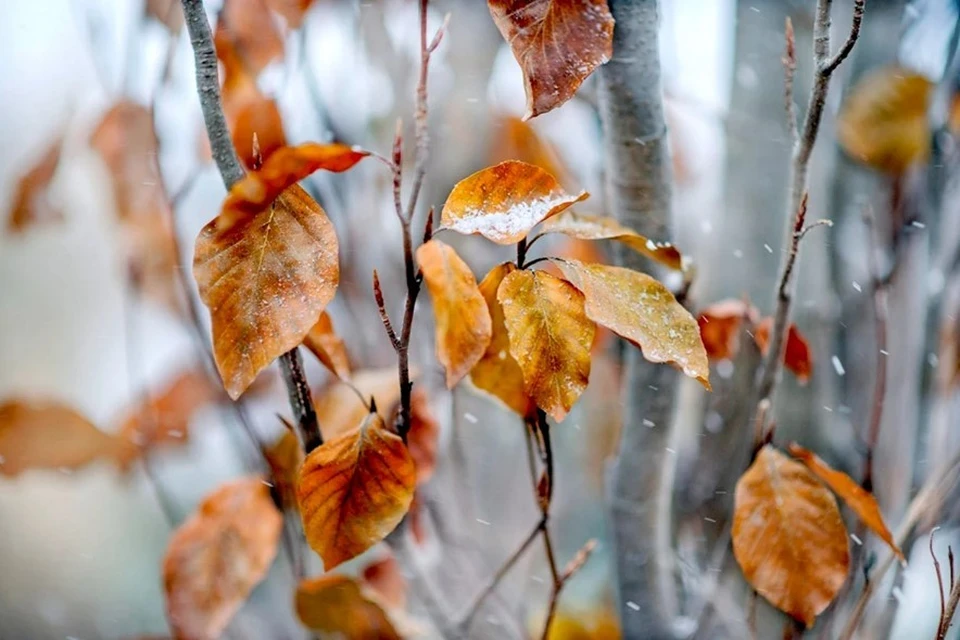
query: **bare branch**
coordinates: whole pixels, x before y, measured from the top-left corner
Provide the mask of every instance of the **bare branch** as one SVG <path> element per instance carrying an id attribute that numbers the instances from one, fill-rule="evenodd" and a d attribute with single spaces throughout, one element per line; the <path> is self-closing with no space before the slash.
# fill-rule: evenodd
<path id="1" fill-rule="evenodd" d="M 928 544 L 931 557 L 933 561 L 939 591 L 940 605 L 940 615 L 937 636 L 938 640 L 942 637 L 942 630 L 944 623 L 944 618 L 946 609 L 944 588 L 940 564 L 933 547 L 933 543 L 935 534 L 939 529 L 939 527 L 935 527 L 930 531 Z"/>
<path id="2" fill-rule="evenodd" d="M 791 140 L 795 145 L 799 137 L 796 109 L 794 98 L 794 83 L 796 67 L 795 36 L 791 18 L 787 17 L 785 21 L 785 51 L 782 60 L 785 74 L 784 91 L 784 96 L 787 125 Z"/>
<path id="3" fill-rule="evenodd" d="M 399 352 L 400 346 L 400 342 L 394 330 L 385 306 L 385 303 L 377 271 L 373 270 L 373 289 L 378 309 L 382 323 L 394 349 Z"/>
<path id="4" fill-rule="evenodd" d="M 864 213 L 868 236 L 868 258 L 872 284 L 874 318 L 876 341 L 875 347 L 877 362 L 874 374 L 874 386 L 871 410 L 865 438 L 866 451 L 862 484 L 863 488 L 868 491 L 873 491 L 873 460 L 879 437 L 886 391 L 887 373 L 887 282 L 881 273 L 877 259 L 876 232 L 872 209 L 868 207 Z"/>
<path id="5" fill-rule="evenodd" d="M 820 73 L 826 76 L 830 76 L 836 69 L 848 56 L 851 52 L 859 36 L 865 7 L 865 0 L 855 0 L 851 30 L 846 40 L 838 52 L 821 68 Z"/>

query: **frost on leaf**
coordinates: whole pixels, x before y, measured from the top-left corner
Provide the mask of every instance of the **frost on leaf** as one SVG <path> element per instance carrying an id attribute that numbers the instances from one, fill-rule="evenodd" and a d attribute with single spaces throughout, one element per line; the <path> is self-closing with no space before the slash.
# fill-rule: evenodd
<path id="1" fill-rule="evenodd" d="M 296 612 L 302 624 L 314 632 L 350 639 L 401 640 L 381 606 L 363 593 L 360 585 L 352 577 L 336 574 L 328 574 L 319 577 L 305 580 L 298 585 L 295 600 Z"/>
<path id="2" fill-rule="evenodd" d="M 686 375 L 699 381 L 705 388 L 709 389 L 709 365 L 696 320 L 674 297 L 664 285 L 651 276 L 625 268 L 605 265 L 586 264 L 570 260 L 558 260 L 557 264 L 572 284 L 584 294 L 587 317 L 640 347 L 645 358 L 652 362 L 673 364 Z"/>
<path id="3" fill-rule="evenodd" d="M 400 437 L 387 430 L 378 414 L 370 413 L 356 429 L 321 445 L 309 454 L 301 467 L 298 494 L 301 516 L 307 541 L 323 560 L 325 569 L 329 570 L 365 551 L 385 538 L 400 522 L 409 509 L 415 488 L 416 476 L 414 461 Z"/>
<path id="4" fill-rule="evenodd" d="M 491 319 L 485 302 L 470 268 L 456 253 L 453 248 L 437 240 L 430 240 L 417 248 L 416 257 L 432 299 L 436 321 L 436 348 L 438 359 L 446 370 L 446 381 L 448 388 L 453 388 L 471 369 L 482 356 L 491 338 Z"/>
<path id="5" fill-rule="evenodd" d="M 498 244 L 513 244 L 524 238 L 534 226 L 589 196 L 585 191 L 575 196 L 568 195 L 553 176 L 539 167 L 518 161 L 507 161 L 479 171 L 460 181 L 451 192 L 441 214 L 442 228 L 465 234 L 479 234 Z"/>
<path id="6" fill-rule="evenodd" d="M 539 407 L 558 421 L 563 419 L 586 388 L 590 371 L 590 351 L 596 326 L 585 314 L 583 296 L 571 283 L 541 271 L 518 270 L 506 275 L 498 288 L 497 297 L 502 307 L 510 348 L 510 354 L 517 362 L 522 373 L 525 391 Z"/>
<path id="7" fill-rule="evenodd" d="M 168 544 L 162 568 L 167 615 L 175 637 L 184 640 L 216 640 L 254 588 L 265 576 L 276 554 L 282 527 L 282 517 L 272 502 L 269 489 L 260 477 L 250 477 L 225 484 L 208 496 L 199 506 L 193 515 L 175 531 Z"/>
<path id="8" fill-rule="evenodd" d="M 850 561 L 847 532 L 833 495 L 804 465 L 785 456 L 770 444 L 759 451 L 755 460 L 736 484 L 732 537 L 734 555 L 748 583 L 774 606 L 810 627 L 835 598 L 847 577 Z"/>
<path id="9" fill-rule="evenodd" d="M 573 97 L 582 82 L 600 65 L 609 60 L 612 54 L 614 21 L 605 0 L 488 0 L 489 9 L 498 28 L 511 49 L 523 72 L 527 99 L 526 119 L 550 111 Z"/>

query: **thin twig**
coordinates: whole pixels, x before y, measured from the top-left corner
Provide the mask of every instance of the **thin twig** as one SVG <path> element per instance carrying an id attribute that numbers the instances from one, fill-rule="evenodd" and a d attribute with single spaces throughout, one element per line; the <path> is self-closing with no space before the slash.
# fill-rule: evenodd
<path id="1" fill-rule="evenodd" d="M 943 621 L 938 640 L 945 640 L 960 601 L 960 583 L 952 585 L 943 617 Z M 953 565 L 952 550 L 950 560 L 951 583 L 954 569 Z"/>
<path id="2" fill-rule="evenodd" d="M 864 213 L 868 235 L 868 258 L 872 284 L 875 331 L 877 360 L 874 375 L 874 385 L 871 410 L 865 438 L 866 449 L 863 476 L 861 484 L 866 491 L 873 491 L 873 468 L 874 454 L 879 438 L 886 392 L 887 372 L 887 298 L 886 281 L 881 273 L 877 258 L 876 232 L 872 209 L 868 207 Z"/>
<path id="3" fill-rule="evenodd" d="M 940 614 L 937 635 L 938 639 L 942 637 L 941 632 L 943 627 L 946 608 L 944 588 L 940 564 L 937 558 L 933 545 L 935 533 L 939 530 L 939 527 L 935 527 L 930 531 L 928 544 L 930 554 L 933 561 L 936 577 L 939 591 L 940 605 Z"/>
<path id="4" fill-rule="evenodd" d="M 373 272 L 373 288 L 375 299 L 381 319 L 381 321 L 394 349 L 399 351 L 400 347 L 400 342 L 390 320 L 389 315 L 385 307 L 385 303 L 382 290 L 376 268 Z"/>
<path id="5" fill-rule="evenodd" d="M 785 75 L 784 90 L 784 97 L 787 125 L 791 140 L 794 145 L 799 138 L 796 109 L 794 98 L 794 83 L 796 68 L 795 35 L 792 21 L 788 15 L 785 20 L 785 49 L 782 61 Z"/>
<path id="6" fill-rule="evenodd" d="M 865 7 L 865 0 L 855 0 L 852 21 L 851 29 L 847 39 L 839 50 L 822 69 L 822 73 L 828 76 L 832 74 L 836 69 L 848 56 L 851 52 L 859 36 L 863 16 Z"/>

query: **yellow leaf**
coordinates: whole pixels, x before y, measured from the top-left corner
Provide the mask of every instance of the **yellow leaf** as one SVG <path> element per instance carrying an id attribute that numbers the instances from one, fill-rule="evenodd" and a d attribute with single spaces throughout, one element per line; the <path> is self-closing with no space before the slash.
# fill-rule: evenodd
<path id="1" fill-rule="evenodd" d="M 381 607 L 363 594 L 357 582 L 348 576 L 333 574 L 327 574 L 317 578 L 304 580 L 298 585 L 295 606 L 299 619 L 306 627 L 315 632 L 335 635 L 346 640 L 401 640 Z"/>
<path id="2" fill-rule="evenodd" d="M 436 323 L 436 347 L 438 359 L 446 370 L 446 381 L 448 388 L 453 388 L 470 370 L 482 356 L 491 339 L 491 318 L 471 270 L 456 253 L 453 248 L 437 240 L 430 240 L 417 249 L 416 256 L 432 298 Z"/>
<path id="3" fill-rule="evenodd" d="M 502 306 L 510 347 L 510 352 L 522 371 L 525 390 L 540 408 L 559 421 L 564 418 L 587 386 L 590 370 L 590 351 L 596 327 L 584 312 L 584 296 L 569 283 L 542 271 L 517 270 L 504 277 L 498 290 L 497 297 Z"/>
<path id="4" fill-rule="evenodd" d="M 805 466 L 785 456 L 769 444 L 758 452 L 752 465 L 741 477 L 736 485 L 732 538 L 733 552 L 749 584 L 777 608 L 809 626 L 832 602 L 847 578 L 850 560 L 846 530 L 834 497 Z"/>
<path id="5" fill-rule="evenodd" d="M 400 395 L 398 372 L 396 367 L 387 367 L 380 369 L 358 371 L 349 383 L 338 382 L 328 385 L 316 396 L 315 405 L 319 423 L 325 440 L 331 440 L 351 431 L 364 420 L 370 410 L 366 404 L 373 398 L 377 407 L 385 411 L 399 403 Z M 363 397 L 363 401 L 358 397 L 354 387 Z M 415 372 L 411 370 L 411 379 L 415 378 Z"/>
<path id="6" fill-rule="evenodd" d="M 325 367 L 336 376 L 342 379 L 349 379 L 351 371 L 348 354 L 344 342 L 336 332 L 328 313 L 324 311 L 317 322 L 310 330 L 304 340 L 303 345 L 314 354 Z"/>
<path id="7" fill-rule="evenodd" d="M 305 535 L 309 544 L 323 559 L 325 569 L 329 570 L 365 551 L 388 535 L 400 522 L 410 507 L 416 482 L 415 464 L 399 436 L 387 430 L 378 414 L 371 413 L 357 429 L 323 444 L 308 455 L 301 467 L 298 497 Z"/>

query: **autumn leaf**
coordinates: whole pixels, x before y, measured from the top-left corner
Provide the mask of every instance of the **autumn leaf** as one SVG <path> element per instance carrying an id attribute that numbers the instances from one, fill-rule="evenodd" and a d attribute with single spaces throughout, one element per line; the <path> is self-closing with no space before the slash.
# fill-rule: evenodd
<path id="1" fill-rule="evenodd" d="M 380 541 L 396 527 L 409 509 L 416 483 L 416 473 L 413 460 L 399 436 L 387 430 L 378 414 L 371 412 L 357 429 L 327 442 L 308 454 L 301 468 L 298 495 L 305 534 L 309 544 L 323 559 L 325 569 L 329 570 L 365 551 Z"/>
<path id="2" fill-rule="evenodd" d="M 922 75 L 898 66 L 888 66 L 876 70 L 867 75 L 851 89 L 838 115 L 837 136 L 841 146 L 850 157 L 876 169 L 899 175 L 910 166 L 925 159 L 929 153 L 930 135 L 927 114 L 930 99 L 933 92 L 933 83 Z"/>
<path id="3" fill-rule="evenodd" d="M 852 509 L 861 520 L 880 538 L 888 545 L 901 561 L 907 561 L 886 525 L 875 497 L 865 490 L 845 473 L 835 470 L 814 453 L 792 442 L 788 447 L 790 454 L 802 462 Z"/>
<path id="4" fill-rule="evenodd" d="M 184 18 L 181 6 L 179 0 L 146 0 L 144 9 L 145 15 L 154 18 L 166 27 L 170 32 L 175 34 L 179 32 L 184 23 Z"/>
<path id="5" fill-rule="evenodd" d="M 702 310 L 697 318 L 701 336 L 707 355 L 710 360 L 732 359 L 739 352 L 739 338 L 742 323 L 746 320 L 752 324 L 758 322 L 756 310 L 746 301 L 739 299 L 728 299 L 711 304 Z"/>
<path id="6" fill-rule="evenodd" d="M 510 346 L 510 353 L 521 369 L 525 390 L 539 407 L 558 421 L 562 421 L 587 386 L 590 370 L 590 350 L 596 326 L 587 316 L 584 307 L 584 296 L 568 282 L 541 271 L 517 270 L 506 275 L 499 286 L 497 296 L 502 308 Z"/>
<path id="7" fill-rule="evenodd" d="M 496 243 L 505 245 L 515 243 L 524 238 L 534 226 L 589 196 L 585 191 L 575 196 L 568 195 L 553 176 L 539 167 L 518 161 L 506 161 L 475 173 L 460 181 L 451 192 L 441 212 L 441 227 L 463 234 L 479 234 Z"/>
<path id="8" fill-rule="evenodd" d="M 834 599 L 847 578 L 850 562 L 847 533 L 834 497 L 805 466 L 785 456 L 769 444 L 759 451 L 755 460 L 736 485 L 732 537 L 734 555 L 748 583 L 776 607 L 809 627 Z"/>
<path id="9" fill-rule="evenodd" d="M 518 160 L 541 168 L 557 178 L 561 184 L 568 184 L 568 172 L 552 147 L 539 136 L 530 123 L 512 115 L 500 115 L 494 124 L 495 138 L 491 149 L 490 162 L 495 163 L 511 160 Z"/>
<path id="10" fill-rule="evenodd" d="M 219 216 L 202 228 L 195 247 L 194 272 L 201 298 L 211 311 L 215 361 L 229 396 L 236 400 L 261 371 L 277 357 L 301 344 L 334 294 L 339 281 L 338 245 L 335 231 L 323 210 L 296 182 L 319 168 L 343 172 L 366 155 L 342 145 L 307 144 L 275 152 L 259 171 L 248 174 L 231 188 Z"/>
<path id="11" fill-rule="evenodd" d="M 431 240 L 418 247 L 416 257 L 422 271 L 424 280 L 433 300 L 434 313 L 436 321 L 436 349 L 438 359 L 446 370 L 446 381 L 448 388 L 453 388 L 473 367 L 483 355 L 491 339 L 491 319 L 485 302 L 470 268 L 456 253 L 453 248 L 437 240 Z"/>
<path id="12" fill-rule="evenodd" d="M 559 106 L 571 98 L 585 79 L 600 65 L 612 57 L 614 21 L 605 0 L 488 0 L 488 5 L 495 23 L 514 54 L 523 72 L 527 99 L 526 119 L 545 113 Z"/>
<path id="13" fill-rule="evenodd" d="M 329 574 L 319 577 L 305 580 L 298 585 L 295 601 L 296 612 L 301 622 L 312 631 L 325 634 L 333 634 L 346 639 L 401 640 L 381 607 L 363 594 L 358 583 L 347 575 Z"/>
<path id="14" fill-rule="evenodd" d="M 225 0 L 219 18 L 217 30 L 221 38 L 228 38 L 240 57 L 247 72 L 255 79 L 270 62 L 283 56 L 283 41 L 277 29 L 267 4 L 264 0 Z"/>
<path id="15" fill-rule="evenodd" d="M 795 324 L 791 323 L 788 330 L 784 359 L 784 364 L 786 368 L 793 372 L 801 383 L 805 383 L 809 381 L 813 368 L 813 362 L 812 353 L 808 343 Z M 773 326 L 773 317 L 769 316 L 762 319 L 755 329 L 754 339 L 762 354 L 766 354 L 769 342 L 769 336 Z"/>
<path id="16" fill-rule="evenodd" d="M 709 391 L 709 365 L 696 320 L 674 297 L 664 285 L 651 276 L 625 268 L 606 265 L 588 264 L 567 260 L 556 262 L 573 285 L 584 294 L 586 314 L 591 320 L 611 330 L 640 348 L 649 362 L 674 364 L 686 375 L 697 380 Z"/>
<path id="17" fill-rule="evenodd" d="M 53 401 L 37 402 L 10 400 L 0 404 L 0 474 L 13 477 L 25 471 L 35 469 L 48 469 L 77 470 L 97 460 L 113 458 L 121 446 L 117 438 L 100 430 L 80 414 L 65 405 Z"/>
<path id="18" fill-rule="evenodd" d="M 313 3 L 313 0 L 265 0 L 272 10 L 284 17 L 290 29 L 299 29 L 302 25 L 305 16 L 310 7 Z"/>
<path id="19" fill-rule="evenodd" d="M 284 508 L 298 509 L 296 489 L 300 466 L 304 458 L 304 453 L 297 438 L 292 429 L 287 429 L 278 440 L 264 449 L 263 453 L 270 469 L 276 492 L 279 496 Z"/>
<path id="20" fill-rule="evenodd" d="M 339 378 L 348 379 L 351 372 L 348 354 L 344 342 L 335 331 L 328 313 L 324 311 L 317 322 L 310 330 L 304 340 L 303 345 L 332 373 Z"/>
<path id="21" fill-rule="evenodd" d="M 260 477 L 248 477 L 225 484 L 205 498 L 193 515 L 174 532 L 168 544 L 162 567 L 167 616 L 176 638 L 184 640 L 216 640 L 254 588 L 265 576 L 276 554 L 282 527 L 282 517 L 274 505 L 268 488 Z"/>
<path id="22" fill-rule="evenodd" d="M 432 476 L 436 468 L 436 464 L 440 426 L 430 408 L 429 401 L 425 392 L 422 387 L 418 386 L 411 391 L 411 411 L 410 426 L 407 436 L 408 449 L 416 470 L 416 483 L 418 487 L 426 483 Z M 393 412 L 399 411 L 399 402 Z"/>
<path id="23" fill-rule="evenodd" d="M 377 596 L 378 600 L 392 610 L 404 610 L 406 606 L 407 583 L 401 571 L 400 564 L 393 555 L 388 555 L 383 558 L 372 562 L 366 565 L 361 572 L 363 583 Z"/>
<path id="24" fill-rule="evenodd" d="M 574 238 L 585 240 L 615 240 L 627 246 L 633 250 L 651 259 L 672 269 L 680 270 L 684 268 L 684 258 L 676 247 L 669 243 L 653 241 L 620 224 L 614 218 L 578 214 L 568 210 L 562 214 L 547 220 L 542 227 L 543 233 L 561 233 Z"/>
<path id="25" fill-rule="evenodd" d="M 58 137 L 47 148 L 33 166 L 20 176 L 15 188 L 7 224 L 8 230 L 15 233 L 25 231 L 32 225 L 62 221 L 63 217 L 62 211 L 53 204 L 49 198 L 49 188 L 60 162 L 63 137 Z"/>
<path id="26" fill-rule="evenodd" d="M 470 372 L 470 377 L 473 385 L 497 398 L 512 410 L 522 416 L 531 415 L 535 407 L 524 389 L 523 374 L 519 366 L 510 353 L 510 345 L 502 308 L 497 298 L 497 292 L 504 278 L 516 270 L 515 264 L 507 262 L 499 265 L 490 270 L 478 287 L 485 301 L 491 320 L 492 336 L 485 352 Z"/>
<path id="27" fill-rule="evenodd" d="M 325 441 L 331 440 L 355 429 L 365 418 L 369 412 L 368 402 L 373 399 L 376 406 L 384 410 L 398 406 L 400 395 L 398 372 L 396 366 L 384 368 L 358 371 L 348 383 L 338 381 L 327 385 L 315 395 L 315 407 Z M 415 379 L 418 373 L 415 368 L 411 368 L 411 380 Z M 387 422 L 391 423 L 389 413 Z"/>

